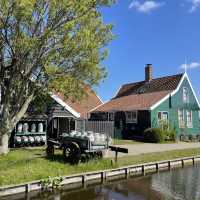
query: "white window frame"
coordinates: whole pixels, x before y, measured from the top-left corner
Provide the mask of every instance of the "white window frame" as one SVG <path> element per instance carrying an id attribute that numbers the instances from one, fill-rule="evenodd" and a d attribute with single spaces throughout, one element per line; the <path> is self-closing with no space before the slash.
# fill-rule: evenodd
<path id="1" fill-rule="evenodd" d="M 183 87 L 183 102 L 185 103 L 189 103 L 189 91 L 187 87 Z"/>
<path id="2" fill-rule="evenodd" d="M 166 121 L 168 124 L 169 120 L 169 112 L 167 111 L 158 111 L 157 114 L 157 119 L 159 126 L 160 124 L 164 119 L 163 118 L 164 113 L 167 113 L 167 121 Z M 161 113 L 161 119 L 158 118 L 159 113 Z"/>
<path id="3" fill-rule="evenodd" d="M 193 128 L 193 114 L 192 110 L 186 110 L 186 115 L 187 123 L 186 123 L 188 128 Z M 188 119 L 190 119 L 189 116 L 191 113 L 191 121 Z"/>
<path id="4" fill-rule="evenodd" d="M 184 112 L 185 114 L 184 109 L 178 109 L 178 116 L 179 128 L 185 128 L 185 118 L 184 114 Z M 183 117 L 182 121 L 180 121 L 180 112 L 182 112 Z"/>
<path id="5" fill-rule="evenodd" d="M 127 111 L 125 112 L 126 118 L 126 123 L 137 123 L 138 119 L 138 112 L 136 111 Z M 131 117 L 129 117 L 129 115 L 131 112 Z M 136 117 L 133 117 L 134 116 Z"/>

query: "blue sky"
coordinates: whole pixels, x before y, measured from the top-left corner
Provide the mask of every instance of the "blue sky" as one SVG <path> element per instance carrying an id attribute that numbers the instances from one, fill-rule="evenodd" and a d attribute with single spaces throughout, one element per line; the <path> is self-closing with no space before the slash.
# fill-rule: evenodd
<path id="1" fill-rule="evenodd" d="M 144 0 L 118 0 L 118 2 L 110 8 L 104 8 L 102 12 L 105 23 L 112 23 L 114 27 L 113 31 L 116 37 L 108 47 L 110 52 L 109 56 L 104 62 L 104 64 L 107 68 L 108 72 L 108 76 L 104 82 L 99 85 L 98 92 L 99 96 L 105 101 L 113 97 L 121 85 L 130 82 L 140 81 L 144 79 L 144 70 L 145 64 L 149 63 L 153 64 L 153 78 L 180 73 L 184 71 L 181 67 L 187 59 L 188 69 L 188 74 L 198 97 L 200 97 L 200 0 Z"/>

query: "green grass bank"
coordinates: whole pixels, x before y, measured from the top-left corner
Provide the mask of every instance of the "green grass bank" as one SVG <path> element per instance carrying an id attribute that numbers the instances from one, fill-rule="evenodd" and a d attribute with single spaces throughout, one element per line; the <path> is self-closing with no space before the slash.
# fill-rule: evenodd
<path id="1" fill-rule="evenodd" d="M 48 159 L 45 157 L 45 153 L 44 149 L 23 149 L 15 150 L 11 151 L 8 155 L 0 157 L 0 186 L 16 184 L 47 178 L 50 176 L 52 177 L 64 175 L 71 175 L 77 173 L 109 169 L 123 166 L 143 163 L 177 158 L 191 156 L 200 155 L 200 149 L 191 149 L 171 151 L 156 153 L 143 154 L 135 156 L 130 156 L 120 157 L 117 164 L 113 164 L 110 159 L 94 160 L 87 163 L 81 163 L 75 167 L 65 163 L 62 159 L 62 155 L 60 151 L 56 153 L 53 159 Z"/>

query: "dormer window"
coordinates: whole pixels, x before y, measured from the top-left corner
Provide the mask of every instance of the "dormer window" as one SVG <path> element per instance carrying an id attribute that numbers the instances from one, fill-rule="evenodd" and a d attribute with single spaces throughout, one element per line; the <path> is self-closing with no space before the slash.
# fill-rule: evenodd
<path id="1" fill-rule="evenodd" d="M 189 103 L 189 92 L 187 87 L 183 87 L 183 102 L 185 103 Z"/>

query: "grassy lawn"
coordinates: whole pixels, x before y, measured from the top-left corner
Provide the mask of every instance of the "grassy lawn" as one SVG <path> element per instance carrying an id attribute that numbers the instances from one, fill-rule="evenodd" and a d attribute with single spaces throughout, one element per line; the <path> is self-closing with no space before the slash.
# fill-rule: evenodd
<path id="1" fill-rule="evenodd" d="M 111 144 L 116 145 L 120 145 L 135 144 L 141 144 L 145 142 L 142 142 L 134 140 L 130 140 L 118 139 L 113 139 L 113 143 Z M 166 141 L 162 142 L 162 144 L 166 144 L 177 143 L 174 141 Z"/>
<path id="2" fill-rule="evenodd" d="M 57 152 L 53 160 L 46 159 L 44 155 L 44 149 L 20 149 L 12 151 L 6 156 L 0 156 L 0 186 L 21 183 L 35 180 L 39 180 L 51 176 L 51 177 L 63 175 L 69 175 L 77 173 L 81 173 L 91 171 L 107 169 L 122 166 L 142 163 L 147 162 L 163 160 L 168 159 L 172 159 L 180 157 L 191 156 L 200 154 L 200 149 L 193 149 L 181 150 L 165 152 L 158 153 L 144 154 L 136 156 L 131 156 L 123 157 L 118 159 L 118 163 L 113 165 L 110 159 L 105 159 L 97 161 L 91 161 L 87 163 L 82 163 L 76 166 L 71 166 L 63 162 L 61 153 Z"/>
<path id="3" fill-rule="evenodd" d="M 113 139 L 113 143 L 111 144 L 116 145 L 120 145 L 133 144 L 138 144 L 143 143 L 138 141 L 133 140 L 129 140 L 119 139 Z"/>

